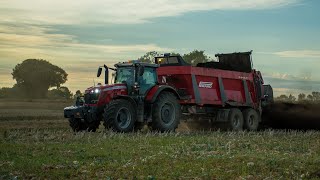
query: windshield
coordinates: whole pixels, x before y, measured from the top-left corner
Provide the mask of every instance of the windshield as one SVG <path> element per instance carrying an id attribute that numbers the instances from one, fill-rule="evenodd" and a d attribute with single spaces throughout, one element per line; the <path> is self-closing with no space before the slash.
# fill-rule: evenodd
<path id="1" fill-rule="evenodd" d="M 116 83 L 125 83 L 125 82 L 129 84 L 132 84 L 133 82 L 134 76 L 134 72 L 132 67 L 124 67 L 122 68 L 118 68 L 117 71 L 115 82 Z"/>

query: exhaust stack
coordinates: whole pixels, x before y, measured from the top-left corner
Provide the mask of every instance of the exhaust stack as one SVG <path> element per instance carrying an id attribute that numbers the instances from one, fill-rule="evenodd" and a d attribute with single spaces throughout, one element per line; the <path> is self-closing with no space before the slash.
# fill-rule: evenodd
<path id="1" fill-rule="evenodd" d="M 107 66 L 105 65 L 104 64 L 105 72 L 105 84 L 108 84 L 108 78 L 109 80 L 108 75 L 109 77 L 109 71 Z"/>
<path id="2" fill-rule="evenodd" d="M 108 68 L 105 64 L 103 67 L 105 68 L 105 84 L 108 84 L 108 80 L 109 72 Z M 98 69 L 97 73 L 97 77 L 101 77 L 100 76 L 102 72 L 102 68 L 101 65 Z"/>

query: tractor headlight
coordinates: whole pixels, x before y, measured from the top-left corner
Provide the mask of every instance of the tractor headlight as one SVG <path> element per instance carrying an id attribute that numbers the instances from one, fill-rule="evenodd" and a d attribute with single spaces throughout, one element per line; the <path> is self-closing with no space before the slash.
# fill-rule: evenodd
<path id="1" fill-rule="evenodd" d="M 90 94 L 95 94 L 93 93 L 97 94 L 100 93 L 100 89 L 96 88 L 98 89 L 94 89 L 90 91 Z"/>

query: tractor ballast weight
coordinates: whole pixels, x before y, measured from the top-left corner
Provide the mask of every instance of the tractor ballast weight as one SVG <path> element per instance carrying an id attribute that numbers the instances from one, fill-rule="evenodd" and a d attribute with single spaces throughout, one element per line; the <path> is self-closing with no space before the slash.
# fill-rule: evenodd
<path id="1" fill-rule="evenodd" d="M 128 132 L 139 127 L 142 124 L 150 125 L 153 129 L 160 131 L 172 131 L 176 129 L 179 123 L 182 113 L 186 115 L 193 115 L 209 117 L 212 123 L 225 123 L 229 129 L 236 130 L 241 130 L 245 128 L 249 130 L 256 130 L 261 120 L 261 116 L 264 105 L 270 103 L 270 97 L 272 97 L 272 88 L 268 85 L 264 85 L 263 79 L 260 72 L 252 69 L 251 52 L 245 52 L 243 53 L 217 54 L 219 62 L 213 62 L 199 63 L 196 68 L 185 62 L 181 56 L 171 56 L 169 53 L 159 57 L 155 57 L 155 64 L 144 63 L 136 61 L 115 64 L 116 69 L 105 66 L 105 85 L 101 85 L 88 88 L 85 92 L 84 98 L 85 100 L 84 105 L 77 107 L 69 107 L 65 108 L 65 117 L 69 119 L 71 127 L 75 130 L 81 130 L 87 128 L 87 130 L 95 130 L 99 125 L 100 121 L 104 121 L 104 126 L 120 132 Z M 114 84 L 108 85 L 108 69 L 112 69 L 116 72 Z M 100 76 L 102 68 L 99 68 L 97 76 Z"/>

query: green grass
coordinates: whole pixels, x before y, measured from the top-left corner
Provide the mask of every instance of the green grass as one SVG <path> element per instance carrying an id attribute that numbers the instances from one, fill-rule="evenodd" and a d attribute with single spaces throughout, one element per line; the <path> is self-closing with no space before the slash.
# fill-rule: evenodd
<path id="1" fill-rule="evenodd" d="M 63 107 L 68 106 L 72 102 L 66 102 L 38 100 L 33 101 L 0 101 L 0 179 L 64 179 L 68 178 L 75 179 L 203 179 L 320 179 L 320 132 L 316 131 L 301 132 L 297 131 L 284 131 L 268 130 L 260 132 L 225 132 L 213 131 L 205 132 L 193 131 L 183 123 L 178 133 L 140 133 L 118 134 L 111 132 L 103 132 L 101 127 L 97 133 L 75 133 L 71 132 L 66 119 L 63 118 Z"/>
<path id="2" fill-rule="evenodd" d="M 120 178 L 157 179 L 184 179 L 191 178 L 210 179 L 214 178 L 221 179 L 242 179 L 263 179 L 267 178 L 276 179 L 281 178 L 288 179 L 311 178 L 320 178 L 320 133 L 312 131 L 302 132 L 267 131 L 255 133 L 242 132 L 238 133 L 232 132 L 207 132 L 156 134 L 152 133 L 116 134 L 112 132 L 88 133 L 73 134 L 68 130 L 59 130 L 43 129 L 41 130 L 11 130 L 4 133 L 0 142 L 0 173 L 3 178 L 30 178 L 34 177 L 39 178 L 109 178 L 116 179 Z"/>

